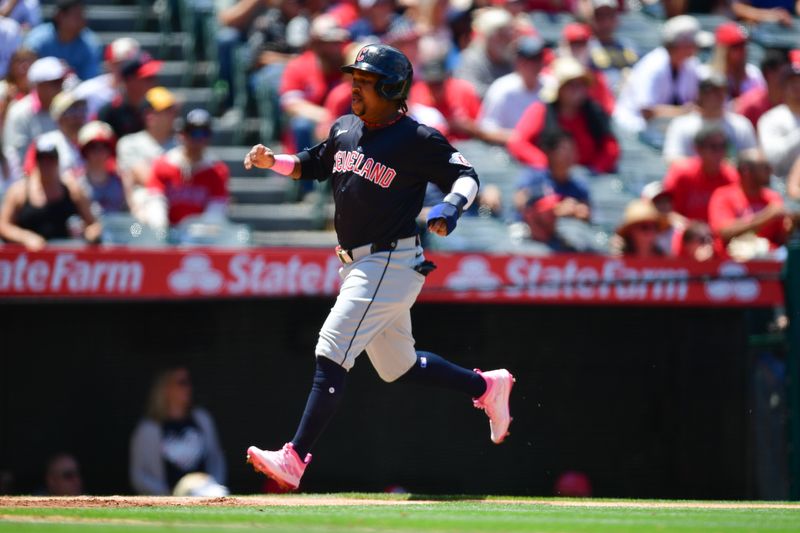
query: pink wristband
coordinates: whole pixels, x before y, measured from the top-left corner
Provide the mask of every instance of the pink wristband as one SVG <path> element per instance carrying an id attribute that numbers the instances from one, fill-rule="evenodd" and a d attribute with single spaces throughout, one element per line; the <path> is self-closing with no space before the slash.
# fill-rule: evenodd
<path id="1" fill-rule="evenodd" d="M 285 154 L 275 155 L 275 163 L 270 169 L 282 175 L 290 175 L 293 171 L 295 167 L 295 158 L 291 155 Z"/>

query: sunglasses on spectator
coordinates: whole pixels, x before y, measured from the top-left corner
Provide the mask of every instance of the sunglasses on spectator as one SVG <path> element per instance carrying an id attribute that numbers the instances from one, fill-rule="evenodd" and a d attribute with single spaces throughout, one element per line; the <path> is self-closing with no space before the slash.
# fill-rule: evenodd
<path id="1" fill-rule="evenodd" d="M 45 152 L 36 154 L 36 161 L 47 161 L 52 162 L 58 160 L 58 152 Z"/>
<path id="2" fill-rule="evenodd" d="M 194 128 L 186 130 L 186 135 L 192 139 L 197 140 L 204 140 L 210 138 L 212 134 L 211 130 L 206 128 Z"/>
<path id="3" fill-rule="evenodd" d="M 634 225 L 633 228 L 638 230 L 650 232 L 654 232 L 658 230 L 658 225 L 653 222 L 647 222 Z"/>
<path id="4" fill-rule="evenodd" d="M 719 151 L 723 151 L 727 149 L 727 143 L 722 142 L 716 143 L 711 142 L 713 143 L 706 143 L 702 145 L 703 148 L 711 150 Z"/>

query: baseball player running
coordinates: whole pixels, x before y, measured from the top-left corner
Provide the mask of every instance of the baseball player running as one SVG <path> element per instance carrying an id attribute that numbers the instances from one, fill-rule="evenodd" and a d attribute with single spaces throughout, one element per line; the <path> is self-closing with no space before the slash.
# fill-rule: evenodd
<path id="1" fill-rule="evenodd" d="M 294 437 L 278 451 L 267 451 L 251 445 L 247 451 L 247 460 L 254 468 L 287 489 L 296 489 L 311 458 L 310 451 L 343 398 L 347 373 L 364 349 L 380 377 L 387 382 L 422 383 L 463 392 L 473 398 L 474 406 L 485 410 L 489 419 L 491 440 L 499 445 L 507 435 L 510 422 L 509 397 L 515 378 L 505 369 L 484 372 L 464 369 L 431 352 L 415 351 L 410 311 L 433 264 L 424 260 L 415 220 L 422 207 L 427 181 L 431 181 L 450 194 L 430 210 L 427 220 L 428 230 L 442 236 L 452 233 L 461 214 L 474 200 L 480 184 L 472 165 L 435 130 L 420 124 L 406 115 L 406 100 L 412 80 L 412 67 L 406 56 L 393 47 L 371 43 L 360 50 L 354 63 L 341 68 L 352 75 L 352 113 L 335 121 L 326 140 L 295 155 L 277 154 L 259 143 L 244 158 L 244 168 L 267 168 L 295 179 L 332 180 L 335 208 L 335 227 L 339 243 L 336 252 L 343 265 L 340 271 L 342 282 L 338 297 L 320 331 L 316 349 L 316 368 L 308 401 Z"/>

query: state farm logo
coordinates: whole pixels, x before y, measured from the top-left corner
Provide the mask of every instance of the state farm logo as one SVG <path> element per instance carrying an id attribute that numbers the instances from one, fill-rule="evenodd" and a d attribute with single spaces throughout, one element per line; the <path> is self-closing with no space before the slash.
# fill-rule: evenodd
<path id="1" fill-rule="evenodd" d="M 746 266 L 738 263 L 728 262 L 720 265 L 719 272 L 719 277 L 705 283 L 705 293 L 711 300 L 720 301 L 734 299 L 742 301 L 752 301 L 759 297 L 760 291 L 760 285 L 758 281 L 748 276 L 749 272 Z"/>
<path id="2" fill-rule="evenodd" d="M 475 290 L 484 292 L 488 296 L 490 292 L 495 290 L 501 286 L 502 282 L 501 278 L 492 272 L 490 264 L 484 257 L 478 256 L 467 256 L 459 262 L 458 269 L 447 277 L 445 281 L 445 286 L 455 291 L 464 291 Z"/>
<path id="3" fill-rule="evenodd" d="M 224 280 L 222 273 L 213 268 L 211 261 L 207 256 L 196 254 L 187 256 L 182 259 L 180 268 L 172 272 L 168 277 L 168 282 L 169 286 L 175 293 L 182 294 L 188 294 L 194 292 L 198 292 L 202 294 L 216 294 L 222 291 Z"/>

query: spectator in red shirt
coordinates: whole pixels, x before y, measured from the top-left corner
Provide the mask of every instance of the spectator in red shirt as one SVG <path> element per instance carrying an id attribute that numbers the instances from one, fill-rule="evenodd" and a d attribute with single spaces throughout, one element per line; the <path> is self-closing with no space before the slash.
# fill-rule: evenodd
<path id="1" fill-rule="evenodd" d="M 587 74 L 591 80 L 589 87 L 589 97 L 599 104 L 609 116 L 613 111 L 615 104 L 614 97 L 602 72 L 593 70 L 590 66 L 591 62 L 589 47 L 589 42 L 592 37 L 592 30 L 588 25 L 580 23 L 571 23 L 566 25 L 562 31 L 562 41 L 559 46 L 559 55 L 563 57 L 572 57 L 576 59 L 587 68 Z M 543 75 L 547 75 L 546 70 Z"/>
<path id="2" fill-rule="evenodd" d="M 461 140 L 475 137 L 480 138 L 481 134 L 476 121 L 480 111 L 481 101 L 471 84 L 465 80 L 452 77 L 446 67 L 443 60 L 436 59 L 423 63 L 417 71 L 420 80 L 413 84 L 409 96 L 409 105 L 420 104 L 437 109 L 441 113 L 448 123 L 448 141 Z"/>
<path id="3" fill-rule="evenodd" d="M 783 94 L 781 74 L 788 61 L 785 52 L 777 49 L 771 49 L 766 51 L 760 66 L 761 71 L 766 83 L 766 86 L 757 86 L 747 91 L 734 101 L 734 109 L 736 113 L 744 116 L 750 120 L 755 128 L 760 117 L 769 110 L 783 102 Z"/>
<path id="4" fill-rule="evenodd" d="M 664 179 L 664 191 L 672 196 L 675 211 L 691 220 L 709 221 L 709 201 L 713 192 L 720 187 L 737 183 L 739 179 L 736 169 L 729 163 L 725 161 L 727 139 L 723 129 L 717 125 L 708 125 L 702 127 L 694 139 L 697 156 L 677 161 L 671 165 Z"/>
<path id="5" fill-rule="evenodd" d="M 741 152 L 737 166 L 741 181 L 716 189 L 712 195 L 709 207 L 709 221 L 712 228 L 719 236 L 720 244 L 726 246 L 734 239 L 752 234 L 767 240 L 771 250 L 785 243 L 791 222 L 780 195 L 769 187 L 772 168 L 759 148 Z"/>
<path id="6" fill-rule="evenodd" d="M 228 186 L 229 172 L 227 167 L 222 161 L 212 158 L 206 151 L 212 135 L 210 114 L 204 109 L 193 109 L 187 114 L 182 126 L 180 136 L 181 144 L 156 159 L 147 185 L 149 196 L 144 215 L 147 223 L 157 229 L 164 229 L 168 225 L 174 225 L 190 215 L 205 213 L 224 214 L 228 200 Z"/>
<path id="7" fill-rule="evenodd" d="M 565 57 L 554 60 L 552 71 L 556 84 L 542 91 L 542 102 L 535 102 L 525 110 L 508 142 L 508 149 L 519 161 L 536 168 L 547 168 L 547 157 L 539 145 L 542 134 L 555 129 L 561 129 L 571 134 L 575 141 L 579 155 L 578 164 L 584 166 L 597 173 L 607 173 L 615 169 L 619 153 L 619 146 L 611 131 L 609 117 L 588 95 L 589 79 L 585 67 L 572 57 Z"/>
<path id="8" fill-rule="evenodd" d="M 288 62 L 284 71 L 280 89 L 280 101 L 282 109 L 288 114 L 291 137 L 283 142 L 293 143 L 297 150 L 315 145 L 315 126 L 322 122 L 329 122 L 333 118 L 323 105 L 328 92 L 342 80 L 340 68 L 343 63 L 344 46 L 349 39 L 349 32 L 340 26 L 332 16 L 320 15 L 311 23 L 309 47 L 304 53 Z"/>

